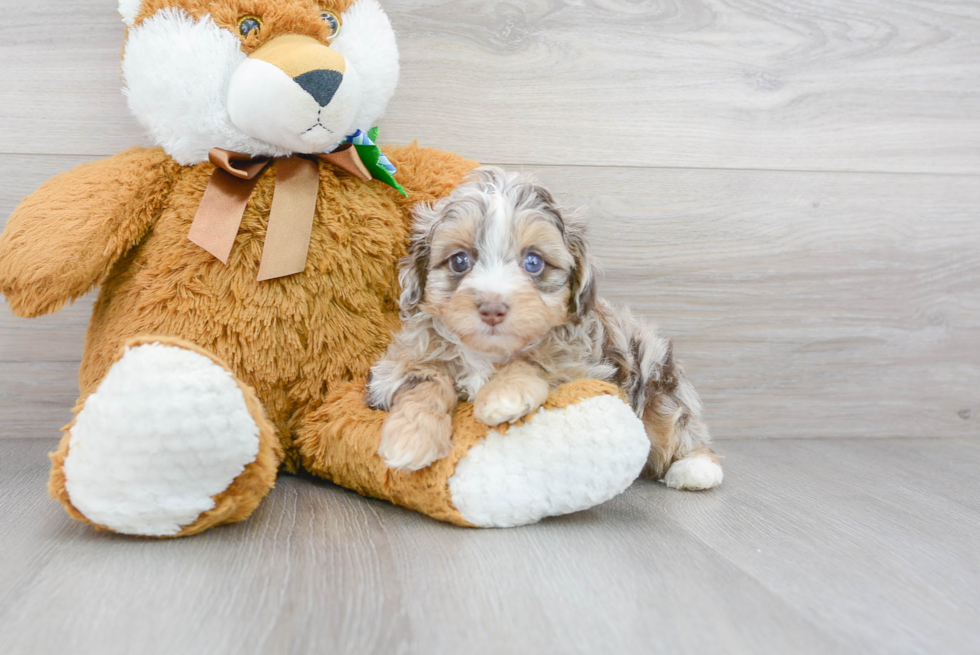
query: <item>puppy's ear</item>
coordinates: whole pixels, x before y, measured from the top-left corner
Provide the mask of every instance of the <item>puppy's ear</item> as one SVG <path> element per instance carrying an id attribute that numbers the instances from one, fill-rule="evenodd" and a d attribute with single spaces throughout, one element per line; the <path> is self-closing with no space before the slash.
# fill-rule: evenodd
<path id="1" fill-rule="evenodd" d="M 408 319 L 418 313 L 418 308 L 424 297 L 428 269 L 430 262 L 432 232 L 442 213 L 438 207 L 425 203 L 416 206 L 413 210 L 414 223 L 408 253 L 401 261 L 399 275 L 402 292 L 400 299 L 400 305 L 402 320 Z"/>
<path id="2" fill-rule="evenodd" d="M 573 258 L 573 265 L 570 275 L 569 283 L 570 287 L 569 312 L 571 316 L 580 319 L 593 310 L 597 298 L 596 278 L 599 270 L 587 247 L 587 223 L 582 211 L 565 212 L 561 210 L 549 191 L 538 184 L 532 176 L 524 175 L 523 180 L 523 195 L 518 201 L 518 205 L 532 204 L 540 211 L 551 218 L 563 234 L 566 247 Z"/>
<path id="3" fill-rule="evenodd" d="M 597 295 L 596 279 L 598 271 L 593 257 L 589 254 L 587 246 L 587 227 L 584 219 L 579 213 L 571 213 L 563 218 L 566 243 L 568 248 L 574 259 L 574 263 L 570 278 L 570 285 L 571 293 L 569 303 L 569 310 L 572 315 L 582 318 L 594 309 Z"/>

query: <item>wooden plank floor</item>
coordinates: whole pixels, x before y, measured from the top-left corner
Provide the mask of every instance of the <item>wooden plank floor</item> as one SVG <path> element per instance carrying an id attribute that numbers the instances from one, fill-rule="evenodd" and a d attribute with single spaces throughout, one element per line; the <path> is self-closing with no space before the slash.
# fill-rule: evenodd
<path id="1" fill-rule="evenodd" d="M 980 651 L 980 443 L 976 440 L 732 440 L 721 446 L 729 467 L 725 485 L 709 493 L 679 493 L 652 483 L 636 483 L 626 494 L 595 510 L 509 531 L 463 530 L 306 478 L 285 477 L 251 520 L 186 540 L 155 542 L 95 533 L 69 519 L 45 493 L 47 439 L 0 440 L 0 652 L 9 655 L 285 653 L 421 653 L 751 653 L 975 653 Z"/>

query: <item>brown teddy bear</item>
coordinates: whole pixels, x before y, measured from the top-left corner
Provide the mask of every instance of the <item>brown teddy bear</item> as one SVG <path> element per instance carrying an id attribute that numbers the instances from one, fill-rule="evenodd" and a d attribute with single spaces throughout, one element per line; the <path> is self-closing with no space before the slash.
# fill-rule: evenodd
<path id="1" fill-rule="evenodd" d="M 561 387 L 532 418 L 488 432 L 465 404 L 456 412 L 452 454 L 416 473 L 390 471 L 377 454 L 384 414 L 365 405 L 365 378 L 399 326 L 397 266 L 406 249 L 413 205 L 446 197 L 477 164 L 453 154 L 412 146 L 380 150 L 373 129 L 395 90 L 399 55 L 390 23 L 376 0 L 120 0 L 120 10 L 127 28 L 123 71 L 129 105 L 159 148 L 137 148 L 54 177 L 12 214 L 0 242 L 0 287 L 14 312 L 27 318 L 51 313 L 100 284 L 80 372 L 80 399 L 53 459 L 49 490 L 72 516 L 102 529 L 141 536 L 182 536 L 248 517 L 274 485 L 278 471 L 309 471 L 346 487 L 464 526 L 513 526 L 594 506 L 622 492 L 641 472 L 650 448 L 643 426 L 612 385 L 588 380 Z"/>

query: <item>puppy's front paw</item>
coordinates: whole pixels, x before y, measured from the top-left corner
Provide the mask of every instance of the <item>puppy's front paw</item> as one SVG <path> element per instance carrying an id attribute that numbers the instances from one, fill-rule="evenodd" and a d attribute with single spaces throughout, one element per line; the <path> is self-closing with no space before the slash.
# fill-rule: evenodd
<path id="1" fill-rule="evenodd" d="M 417 471 L 450 454 L 451 448 L 452 423 L 450 414 L 435 412 L 430 409 L 410 406 L 394 408 L 383 425 L 381 442 L 378 452 L 389 468 L 410 471 Z"/>
<path id="2" fill-rule="evenodd" d="M 474 414 L 476 418 L 491 427 L 516 421 L 538 409 L 548 397 L 549 387 L 546 381 L 535 378 L 527 378 L 519 382 L 514 381 L 509 385 L 491 383 L 483 387 L 474 402 Z"/>

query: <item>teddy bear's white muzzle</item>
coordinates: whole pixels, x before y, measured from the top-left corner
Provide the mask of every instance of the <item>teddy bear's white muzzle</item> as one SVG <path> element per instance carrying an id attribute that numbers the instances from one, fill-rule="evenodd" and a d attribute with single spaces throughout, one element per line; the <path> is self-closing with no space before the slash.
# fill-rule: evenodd
<path id="1" fill-rule="evenodd" d="M 357 75 L 342 56 L 325 46 L 305 37 L 287 36 L 276 39 L 256 51 L 237 68 L 231 79 L 228 94 L 228 113 L 233 124 L 252 138 L 295 152 L 311 154 L 331 151 L 352 131 L 360 95 Z"/>

